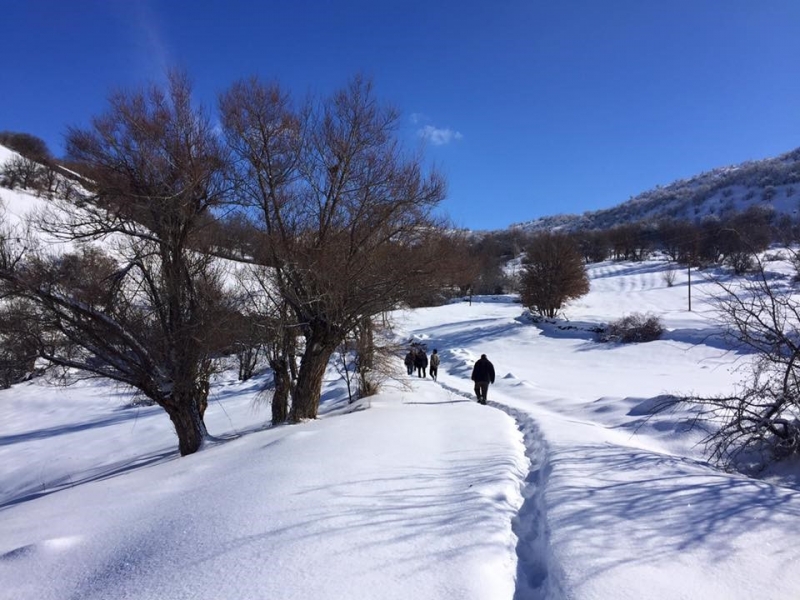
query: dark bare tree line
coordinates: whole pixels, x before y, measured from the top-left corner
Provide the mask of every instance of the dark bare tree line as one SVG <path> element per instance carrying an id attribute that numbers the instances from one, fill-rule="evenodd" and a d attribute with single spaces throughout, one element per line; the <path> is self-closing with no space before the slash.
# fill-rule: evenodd
<path id="1" fill-rule="evenodd" d="M 800 224 L 787 216 L 776 217 L 770 212 L 757 208 L 751 208 L 744 212 L 732 215 L 724 219 L 707 219 L 699 223 L 670 219 L 665 219 L 652 223 L 630 223 L 616 226 L 606 230 L 579 231 L 568 234 L 575 240 L 587 263 L 598 262 L 605 260 L 623 260 L 638 261 L 647 259 L 656 251 L 662 252 L 672 261 L 680 264 L 703 268 L 721 265 L 732 266 L 738 275 L 747 270 L 749 264 L 747 259 L 753 251 L 764 251 L 772 242 L 791 243 L 800 240 Z"/>

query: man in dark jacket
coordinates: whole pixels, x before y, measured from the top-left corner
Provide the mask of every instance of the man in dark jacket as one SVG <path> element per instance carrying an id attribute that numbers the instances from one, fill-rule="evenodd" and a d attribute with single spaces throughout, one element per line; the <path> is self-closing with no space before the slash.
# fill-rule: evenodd
<path id="1" fill-rule="evenodd" d="M 412 376 L 414 368 L 414 359 L 415 357 L 413 349 L 406 354 L 404 361 L 404 363 L 407 368 L 407 374 Z"/>
<path id="2" fill-rule="evenodd" d="M 418 372 L 418 377 L 422 378 L 426 378 L 426 371 L 428 364 L 428 358 L 426 353 L 423 348 L 418 348 L 416 354 L 414 361 L 414 365 Z"/>
<path id="3" fill-rule="evenodd" d="M 495 379 L 495 373 L 493 365 L 487 358 L 485 354 L 482 354 L 480 359 L 474 365 L 471 378 L 475 385 L 474 389 L 478 398 L 478 402 L 485 405 L 487 402 L 487 394 L 489 385 L 494 383 Z"/>

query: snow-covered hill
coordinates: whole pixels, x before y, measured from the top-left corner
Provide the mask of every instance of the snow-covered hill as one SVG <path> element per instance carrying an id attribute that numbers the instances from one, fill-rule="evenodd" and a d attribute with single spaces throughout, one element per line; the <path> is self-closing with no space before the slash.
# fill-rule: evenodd
<path id="1" fill-rule="evenodd" d="M 21 224 L 24 216 L 33 211 L 41 209 L 46 206 L 45 200 L 39 197 L 30 191 L 17 189 L 13 190 L 0 186 L 0 201 L 6 217 L 8 225 L 13 226 Z M 20 158 L 19 154 L 9 149 L 4 146 L 0 145 L 0 168 L 15 158 Z"/>
<path id="2" fill-rule="evenodd" d="M 514 226 L 533 231 L 556 229 L 566 230 L 589 229 L 605 229 L 621 224 L 641 221 L 654 222 L 663 218 L 671 218 L 698 221 L 708 217 L 723 218 L 734 213 L 743 211 L 752 206 L 764 207 L 781 214 L 797 217 L 800 209 L 800 148 L 778 157 L 757 161 L 750 161 L 734 166 L 720 168 L 644 192 L 612 208 L 584 213 L 580 215 L 555 215 L 521 223 Z"/>
<path id="3" fill-rule="evenodd" d="M 693 280 L 693 312 L 686 311 L 687 283 L 680 272 L 673 288 L 663 284 L 661 262 L 601 263 L 590 267 L 592 291 L 565 311 L 571 325 L 603 323 L 634 310 L 657 312 L 668 330 L 662 340 L 638 345 L 600 344 L 583 328 L 537 327 L 510 296 L 485 297 L 446 306 L 396 312 L 397 335 L 423 342 L 442 356 L 438 381 L 405 376 L 401 356 L 397 358 L 398 381 L 353 412 L 343 382 L 333 368 L 327 373 L 320 420 L 265 429 L 270 407 L 254 400 L 266 377 L 240 384 L 228 372 L 215 380 L 206 420 L 217 441 L 190 457 L 178 458 L 170 421 L 158 407 L 131 407 L 128 391 L 94 380 L 63 389 L 38 379 L 0 393 L 0 598 L 9 600 L 82 598 L 191 599 L 245 598 L 320 599 L 629 599 L 633 600 L 793 598 L 799 588 L 800 493 L 786 479 L 754 480 L 720 471 L 704 462 L 699 432 L 685 428 L 680 413 L 649 415 L 661 393 L 714 393 L 730 391 L 749 356 L 728 351 L 719 337 L 708 300 L 712 283 Z M 476 405 L 469 376 L 474 361 L 485 352 L 494 364 L 498 378 L 489 391 L 489 406 Z M 776 278 L 785 276 L 787 267 L 770 262 Z"/>

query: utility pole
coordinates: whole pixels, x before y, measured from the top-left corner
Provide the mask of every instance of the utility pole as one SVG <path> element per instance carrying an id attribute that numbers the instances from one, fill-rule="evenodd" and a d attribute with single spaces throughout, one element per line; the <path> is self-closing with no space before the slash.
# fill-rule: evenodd
<path id="1" fill-rule="evenodd" d="M 687 267 L 688 281 L 688 311 L 690 312 L 692 311 L 691 304 L 691 265 L 690 263 Z"/>

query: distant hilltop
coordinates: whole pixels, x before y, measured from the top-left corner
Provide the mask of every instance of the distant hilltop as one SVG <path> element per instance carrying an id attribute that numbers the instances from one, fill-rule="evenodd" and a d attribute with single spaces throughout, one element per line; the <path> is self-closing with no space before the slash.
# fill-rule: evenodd
<path id="1" fill-rule="evenodd" d="M 616 225 L 638 222 L 654 222 L 667 218 L 699 222 L 709 218 L 722 219 L 755 206 L 796 217 L 800 208 L 800 147 L 778 157 L 746 162 L 733 166 L 723 167 L 646 191 L 614 207 L 575 215 L 560 214 L 515 224 L 510 227 L 529 231 L 548 230 L 574 231 L 579 230 L 608 229 Z"/>

